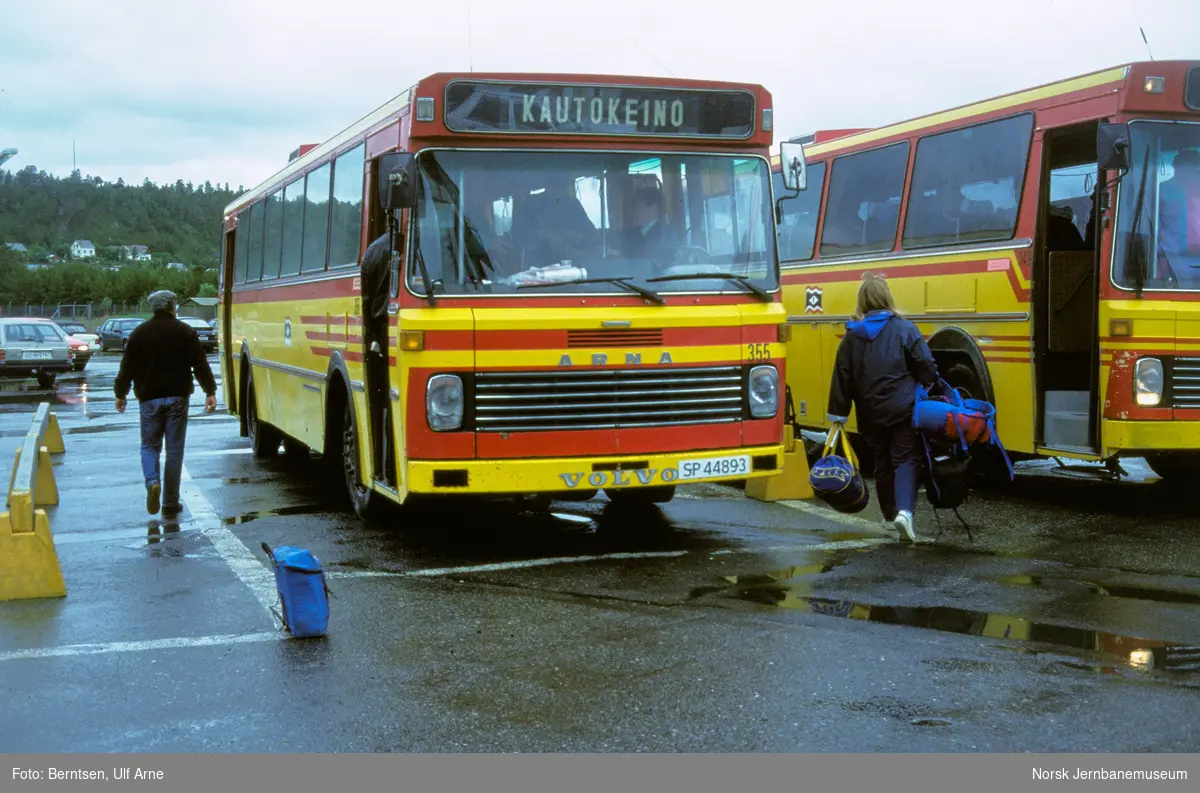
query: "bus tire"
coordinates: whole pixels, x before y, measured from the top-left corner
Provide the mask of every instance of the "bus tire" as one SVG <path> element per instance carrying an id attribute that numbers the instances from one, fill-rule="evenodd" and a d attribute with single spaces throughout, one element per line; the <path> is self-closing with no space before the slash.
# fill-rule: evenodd
<path id="1" fill-rule="evenodd" d="M 309 448 L 307 444 L 294 438 L 284 436 L 283 441 L 284 454 L 291 460 L 298 461 L 306 460 L 309 456 Z"/>
<path id="2" fill-rule="evenodd" d="M 275 428 L 258 419 L 256 392 L 252 376 L 248 376 L 246 405 L 247 429 L 253 455 L 258 458 L 270 458 L 278 455 L 280 445 L 283 439 L 281 433 Z"/>
<path id="3" fill-rule="evenodd" d="M 376 492 L 363 484 L 360 469 L 359 438 L 352 393 L 343 386 L 344 395 L 334 407 L 332 427 L 337 432 L 338 453 L 336 458 L 340 465 L 343 484 L 347 498 L 356 515 L 363 520 L 369 522 L 377 516 L 381 498 Z"/>
<path id="4" fill-rule="evenodd" d="M 1147 454 L 1144 459 L 1153 472 L 1161 478 L 1166 484 L 1174 484 L 1184 481 L 1194 481 L 1200 472 L 1200 454 L 1194 453 L 1181 453 Z"/>
<path id="5" fill-rule="evenodd" d="M 976 447 L 971 450 L 970 471 L 976 487 L 992 487 L 1009 483 L 1009 479 L 1007 469 L 997 448 L 989 445 Z M 941 375 L 949 385 L 959 390 L 965 399 L 988 400 L 982 379 L 972 363 L 960 359 L 952 361 Z"/>
<path id="6" fill-rule="evenodd" d="M 676 488 L 675 484 L 665 486 L 628 488 L 605 490 L 605 494 L 610 501 L 619 506 L 641 506 L 658 503 L 669 503 L 674 497 Z"/>

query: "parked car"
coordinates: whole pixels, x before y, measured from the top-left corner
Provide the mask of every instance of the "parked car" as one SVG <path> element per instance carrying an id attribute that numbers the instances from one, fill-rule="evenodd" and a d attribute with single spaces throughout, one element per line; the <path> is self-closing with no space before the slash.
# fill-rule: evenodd
<path id="1" fill-rule="evenodd" d="M 35 377 L 40 387 L 49 388 L 53 386 L 58 374 L 70 372 L 74 365 L 74 354 L 71 349 L 68 335 L 56 324 L 48 319 L 11 317 L 0 319 L 0 376 L 7 378 L 24 378 Z"/>
<path id="2" fill-rule="evenodd" d="M 89 332 L 83 323 L 71 321 L 60 321 L 56 323 L 69 335 L 72 348 L 75 353 L 75 367 L 77 371 L 83 370 L 93 354 L 100 351 L 101 347 L 98 334 Z"/>
<path id="3" fill-rule="evenodd" d="M 201 344 L 205 351 L 210 353 L 216 350 L 217 346 L 216 330 L 209 323 L 209 321 L 196 317 L 178 317 L 181 321 L 195 328 Z"/>
<path id="4" fill-rule="evenodd" d="M 80 371 L 85 368 L 92 355 L 92 352 L 87 342 L 67 335 L 67 340 L 73 354 L 73 367 L 75 371 Z"/>
<path id="5" fill-rule="evenodd" d="M 124 350 L 128 337 L 132 330 L 142 323 L 145 319 L 137 318 L 112 318 L 105 321 L 97 330 L 99 336 L 101 352 L 114 348 Z"/>

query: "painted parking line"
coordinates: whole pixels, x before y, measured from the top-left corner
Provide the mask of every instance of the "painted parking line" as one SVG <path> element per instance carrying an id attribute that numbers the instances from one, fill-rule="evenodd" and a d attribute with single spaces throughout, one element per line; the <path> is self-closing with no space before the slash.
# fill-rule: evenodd
<path id="1" fill-rule="evenodd" d="M 205 457 L 235 455 L 247 455 L 252 454 L 252 449 L 248 448 L 232 448 L 228 449 L 199 451 L 188 451 L 186 457 Z"/>
<path id="2" fill-rule="evenodd" d="M 144 641 L 83 644 L 0 652 L 0 662 L 58 657 L 175 649 L 201 647 L 210 647 L 284 640 L 289 637 L 281 631 L 246 634 L 233 634 L 161 639 Z"/>
<path id="3" fill-rule="evenodd" d="M 278 624 L 274 609 L 279 600 L 273 572 L 250 551 L 235 534 L 224 526 L 212 506 L 191 477 L 185 463 L 182 467 L 180 494 L 181 499 L 192 515 L 191 523 L 196 524 L 211 541 L 219 554 L 237 576 L 250 590 L 266 611 L 274 624 Z"/>
<path id="4" fill-rule="evenodd" d="M 422 569 L 407 571 L 350 571 L 329 573 L 326 577 L 343 579 L 350 578 L 401 577 L 436 577 L 491 572 L 612 560 L 648 559 L 659 558 L 678 558 L 688 555 L 687 551 L 680 551 L 615 553 L 569 557 L 554 557 L 465 566 Z"/>
<path id="5" fill-rule="evenodd" d="M 656 552 L 625 552 L 567 557 L 554 557 L 465 566 L 422 569 L 407 571 L 333 571 L 326 574 L 331 579 L 388 578 L 440 577 L 454 575 L 466 575 L 522 569 L 615 560 L 628 560 L 666 558 L 680 558 L 688 556 L 714 556 L 744 554 L 756 554 L 766 552 L 819 552 L 841 550 L 859 549 L 895 543 L 891 538 L 880 538 L 819 543 L 797 544 L 739 549 L 722 549 L 705 553 L 690 552 L 685 550 Z"/>

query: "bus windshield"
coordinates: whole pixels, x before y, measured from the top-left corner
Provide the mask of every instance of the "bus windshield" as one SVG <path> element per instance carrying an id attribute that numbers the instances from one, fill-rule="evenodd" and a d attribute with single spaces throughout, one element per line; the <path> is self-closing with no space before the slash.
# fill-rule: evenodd
<path id="1" fill-rule="evenodd" d="M 1130 124 L 1130 170 L 1121 180 L 1114 279 L 1119 286 L 1135 289 L 1139 286 L 1149 289 L 1200 290 L 1200 123 L 1135 122 Z"/>
<path id="2" fill-rule="evenodd" d="M 621 279 L 656 293 L 774 291 L 779 285 L 773 226 L 768 162 L 761 157 L 706 154 L 677 155 L 617 152 L 561 152 L 428 150 L 418 156 L 419 179 L 413 255 L 406 277 L 410 290 L 425 296 L 425 276 L 434 284 L 434 296 L 495 293 L 537 295 L 547 293 L 624 291 L 601 279 Z M 669 281 L 646 282 L 665 275 Z"/>

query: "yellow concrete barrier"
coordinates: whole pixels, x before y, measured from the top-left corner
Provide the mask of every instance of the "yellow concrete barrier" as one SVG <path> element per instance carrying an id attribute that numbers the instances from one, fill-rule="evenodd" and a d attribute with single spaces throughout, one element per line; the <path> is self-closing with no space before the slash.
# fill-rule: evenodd
<path id="1" fill-rule="evenodd" d="M 32 425 L 16 455 L 7 498 L 8 511 L 0 515 L 0 601 L 39 598 L 62 597 L 66 595 L 65 585 L 47 514 L 40 506 L 58 504 L 59 497 L 50 454 L 56 450 L 60 453 L 66 451 L 56 416 L 49 411 L 50 403 L 42 403 L 35 414 Z"/>
<path id="2" fill-rule="evenodd" d="M 752 479 L 747 482 L 745 490 L 746 495 L 757 500 L 769 502 L 784 500 L 801 500 L 810 499 L 815 496 L 809 480 L 810 469 L 802 440 L 797 442 L 793 425 L 785 425 L 783 472 L 775 476 Z"/>

